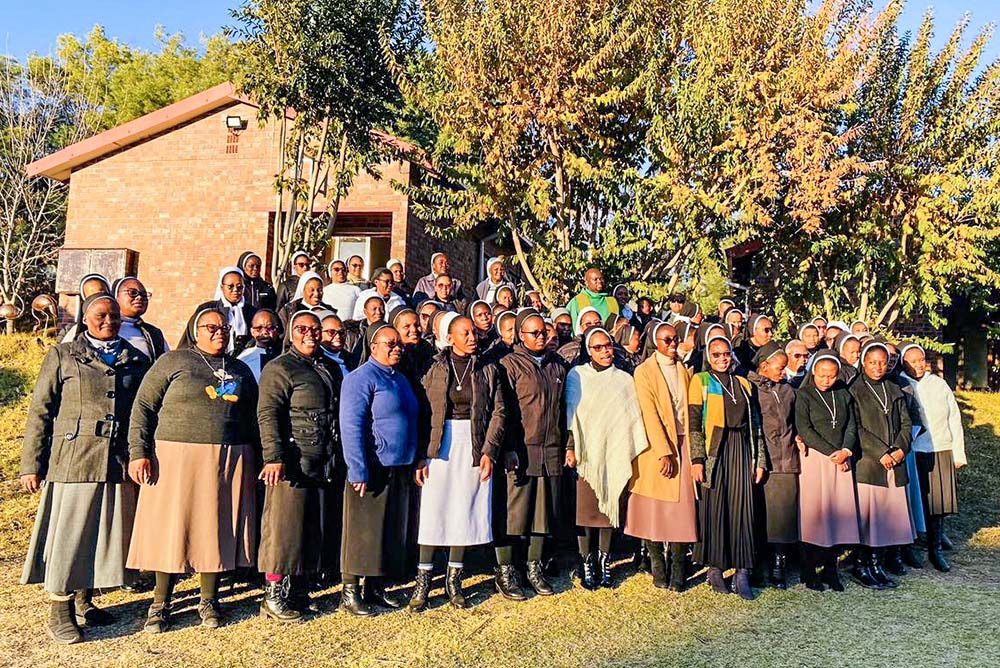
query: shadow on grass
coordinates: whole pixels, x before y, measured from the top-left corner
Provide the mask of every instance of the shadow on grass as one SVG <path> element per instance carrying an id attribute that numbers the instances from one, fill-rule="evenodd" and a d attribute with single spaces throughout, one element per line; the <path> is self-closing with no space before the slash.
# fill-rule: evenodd
<path id="1" fill-rule="evenodd" d="M 0 368 L 0 409 L 19 402 L 25 396 L 31 392 L 31 376 L 20 369 L 4 366 Z"/>

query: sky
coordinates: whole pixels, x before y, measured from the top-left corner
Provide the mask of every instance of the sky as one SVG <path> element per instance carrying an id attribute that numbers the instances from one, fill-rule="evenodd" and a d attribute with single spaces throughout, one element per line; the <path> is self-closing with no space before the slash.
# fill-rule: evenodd
<path id="1" fill-rule="evenodd" d="M 69 32 L 83 36 L 96 24 L 104 25 L 107 36 L 116 37 L 128 44 L 149 49 L 156 47 L 153 35 L 156 25 L 163 25 L 169 33 L 184 32 L 190 44 L 196 44 L 199 34 L 213 35 L 232 22 L 227 11 L 242 0 L 168 0 L 164 2 L 151 2 L 147 0 L 0 0 L 0 52 L 20 58 L 30 52 L 48 54 L 54 50 L 57 36 Z M 1000 23 L 1000 0 L 908 0 L 902 20 L 904 28 L 917 29 L 925 9 L 934 6 L 937 29 L 936 42 L 940 44 L 965 12 L 970 12 L 972 33 L 992 22 Z M 987 56 L 994 57 L 1000 54 L 1000 37 L 995 37 Z M 880 6 L 887 0 L 876 0 L 876 6 Z"/>

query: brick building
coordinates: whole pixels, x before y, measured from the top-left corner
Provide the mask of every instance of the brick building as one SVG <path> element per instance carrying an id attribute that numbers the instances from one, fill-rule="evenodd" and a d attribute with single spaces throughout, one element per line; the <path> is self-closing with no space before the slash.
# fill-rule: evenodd
<path id="1" fill-rule="evenodd" d="M 56 283 L 63 317 L 69 317 L 80 276 L 90 271 L 100 271 L 112 279 L 134 271 L 153 293 L 148 319 L 162 328 L 173 344 L 196 304 L 213 298 L 219 268 L 234 264 L 242 251 L 253 250 L 265 258 L 265 274 L 270 275 L 272 260 L 269 246 L 276 203 L 274 184 L 279 161 L 279 125 L 257 125 L 257 108 L 225 83 L 61 150 L 28 166 L 30 176 L 45 176 L 70 183 L 64 248 L 60 254 Z M 404 159 L 380 164 L 380 180 L 361 172 L 340 207 L 334 238 L 318 261 L 358 254 L 366 258 L 366 272 L 393 257 L 403 260 L 410 283 L 429 272 L 429 257 L 436 249 L 449 252 L 453 273 L 471 287 L 483 277 L 485 259 L 498 252 L 490 230 L 480 230 L 464 239 L 443 241 L 432 238 L 413 213 L 407 197 L 393 189 L 390 182 L 413 183 L 425 169 Z"/>

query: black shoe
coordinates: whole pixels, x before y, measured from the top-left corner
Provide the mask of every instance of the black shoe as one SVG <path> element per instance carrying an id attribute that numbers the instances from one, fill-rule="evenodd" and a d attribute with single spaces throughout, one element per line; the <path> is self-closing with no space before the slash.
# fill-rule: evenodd
<path id="1" fill-rule="evenodd" d="M 884 569 L 890 574 L 901 577 L 906 575 L 908 571 L 904 564 L 901 552 L 903 548 L 894 547 L 886 550 L 885 557 L 885 564 Z"/>
<path id="2" fill-rule="evenodd" d="M 843 583 L 839 576 L 839 568 L 837 554 L 831 549 L 827 554 L 824 561 L 821 578 L 823 583 L 833 591 L 838 592 L 844 592 L 845 588 Z"/>
<path id="3" fill-rule="evenodd" d="M 908 567 L 916 569 L 922 569 L 925 564 L 921 553 L 916 549 L 915 545 L 909 545 L 900 549 L 902 561 Z"/>
<path id="4" fill-rule="evenodd" d="M 871 569 L 871 560 L 874 559 L 874 553 L 866 548 L 859 548 L 855 551 L 854 560 L 854 564 L 851 570 L 852 577 L 863 587 L 870 589 L 880 590 L 886 588 L 884 584 L 875 576 Z"/>
<path id="5" fill-rule="evenodd" d="M 345 583 L 342 588 L 342 593 L 340 605 L 341 609 L 353 615 L 362 617 L 373 616 L 375 613 L 374 609 L 366 603 L 361 595 L 359 584 L 347 584 Z"/>
<path id="6" fill-rule="evenodd" d="M 302 620 L 302 612 L 291 605 L 289 599 L 290 580 L 287 575 L 282 581 L 266 581 L 265 586 L 265 595 L 260 608 L 260 616 L 270 618 L 283 623 L 294 623 Z"/>
<path id="7" fill-rule="evenodd" d="M 369 577 L 365 579 L 363 590 L 363 598 L 366 603 L 380 605 L 392 609 L 398 609 L 403 607 L 403 601 L 397 596 L 386 591 L 383 582 L 380 578 Z"/>
<path id="8" fill-rule="evenodd" d="M 738 569 L 734 579 L 736 592 L 743 600 L 753 600 L 754 596 L 750 578 L 750 569 Z"/>
<path id="9" fill-rule="evenodd" d="M 462 586 L 462 576 L 463 568 L 448 566 L 445 579 L 445 590 L 451 605 L 456 608 L 460 609 L 464 609 L 467 605 Z"/>
<path id="10" fill-rule="evenodd" d="M 57 600 L 50 601 L 50 612 L 46 630 L 50 638 L 57 644 L 66 645 L 78 643 L 84 639 L 80 629 L 77 625 L 73 599 Z"/>
<path id="11" fill-rule="evenodd" d="M 217 599 L 212 598 L 208 599 L 201 599 L 198 609 L 198 612 L 202 622 L 201 626 L 205 628 L 214 629 L 218 628 L 222 623 L 220 606 Z"/>
<path id="12" fill-rule="evenodd" d="M 869 568 L 873 577 L 886 588 L 894 588 L 898 587 L 898 583 L 890 577 L 883 568 L 882 563 L 884 559 L 884 554 L 883 550 L 873 550 L 869 562 Z"/>
<path id="13" fill-rule="evenodd" d="M 786 566 L 787 562 L 785 554 L 780 547 L 775 546 L 772 553 L 769 577 L 771 585 L 777 589 L 782 590 L 787 589 L 787 585 Z"/>
<path id="14" fill-rule="evenodd" d="M 580 576 L 580 583 L 582 588 L 592 591 L 597 589 L 599 586 L 597 581 L 594 555 L 591 553 L 585 557 L 581 557 Z"/>
<path id="15" fill-rule="evenodd" d="M 519 574 L 513 565 L 507 564 L 498 566 L 496 571 L 495 584 L 496 589 L 501 595 L 510 600 L 522 601 L 527 600 L 519 581 Z"/>
<path id="16" fill-rule="evenodd" d="M 938 521 L 941 523 L 940 532 L 941 548 L 945 551 L 952 551 L 956 548 L 953 543 L 947 534 L 944 529 L 944 521 L 943 517 Z"/>
<path id="17" fill-rule="evenodd" d="M 657 543 L 652 546 L 653 549 L 649 550 L 650 566 L 650 570 L 654 587 L 661 589 L 668 589 L 667 567 L 667 563 L 662 544 Z"/>
<path id="18" fill-rule="evenodd" d="M 686 579 L 687 546 L 680 543 L 674 543 L 669 545 L 670 563 L 670 571 L 669 588 L 671 591 L 680 592 L 684 590 Z"/>
<path id="19" fill-rule="evenodd" d="M 613 584 L 612 573 L 611 557 L 610 553 L 598 551 L 598 567 L 599 585 L 604 588 L 611 588 Z"/>
<path id="20" fill-rule="evenodd" d="M 950 564 L 943 553 L 943 524 L 940 518 L 932 517 L 929 522 L 927 534 L 928 546 L 928 559 L 933 567 L 937 570 L 945 573 L 950 572 L 951 568 Z"/>
<path id="21" fill-rule="evenodd" d="M 415 579 L 414 588 L 408 604 L 409 609 L 415 612 L 420 612 L 426 609 L 431 584 L 432 574 L 432 570 L 418 569 Z"/>
<path id="22" fill-rule="evenodd" d="M 652 563 L 653 557 L 651 551 L 647 549 L 645 543 L 642 543 L 633 555 L 632 564 L 637 573 L 650 572 L 652 571 Z"/>
<path id="23" fill-rule="evenodd" d="M 303 615 L 313 613 L 318 613 L 320 610 L 319 604 L 310 598 L 309 593 L 311 585 L 309 579 L 305 577 L 295 576 L 286 576 L 289 582 L 286 600 L 289 607 Z"/>
<path id="24" fill-rule="evenodd" d="M 712 567 L 708 570 L 707 580 L 713 591 L 720 594 L 730 594 L 732 592 L 726 582 L 721 569 Z"/>
<path id="25" fill-rule="evenodd" d="M 149 633 L 161 633 L 167 631 L 170 625 L 170 609 L 169 602 L 159 603 L 154 603 L 148 608 L 147 619 L 144 625 L 144 630 Z"/>
<path id="26" fill-rule="evenodd" d="M 538 595 L 547 596 L 555 593 L 545 578 L 542 569 L 541 561 L 529 561 L 527 564 L 527 579 L 529 583 Z"/>
<path id="27" fill-rule="evenodd" d="M 92 602 L 93 590 L 87 589 L 76 591 L 74 598 L 75 621 L 79 627 L 84 628 L 89 626 L 94 627 L 105 626 L 113 624 L 115 620 L 114 616 L 107 612 L 94 606 Z"/>

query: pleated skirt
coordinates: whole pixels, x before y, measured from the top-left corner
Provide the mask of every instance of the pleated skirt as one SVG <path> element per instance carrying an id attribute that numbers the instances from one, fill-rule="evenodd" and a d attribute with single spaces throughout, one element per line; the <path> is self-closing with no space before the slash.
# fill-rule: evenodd
<path id="1" fill-rule="evenodd" d="M 519 471 L 506 473 L 506 480 L 501 476 L 494 476 L 493 498 L 494 538 L 504 531 L 510 536 L 551 535 L 559 529 L 561 521 L 560 512 L 563 502 L 563 476 L 528 476 Z"/>
<path id="2" fill-rule="evenodd" d="M 406 545 L 410 512 L 411 466 L 384 467 L 376 461 L 368 464 L 369 479 L 364 497 L 360 496 L 349 482 L 344 484 L 343 533 L 341 547 L 341 569 L 343 573 L 359 576 L 385 576 L 396 577 L 403 574 L 407 556 Z"/>
<path id="3" fill-rule="evenodd" d="M 630 536 L 655 542 L 695 543 L 698 539 L 697 520 L 697 507 L 691 474 L 690 453 L 686 437 L 682 442 L 682 450 L 680 460 L 680 490 L 677 502 L 668 502 L 632 493 L 629 497 L 625 528 L 624 532 Z"/>
<path id="4" fill-rule="evenodd" d="M 420 545 L 449 547 L 482 545 L 492 542 L 492 486 L 490 481 L 480 481 L 481 469 L 470 465 L 472 448 L 471 424 L 470 420 L 446 420 L 444 429 L 439 457 L 428 460 L 429 475 L 421 489 L 418 541 Z"/>
<path id="5" fill-rule="evenodd" d="M 919 483 L 927 515 L 934 516 L 944 516 L 958 513 L 958 502 L 956 473 L 953 456 L 951 450 L 931 453 L 915 452 Z"/>
<path id="6" fill-rule="evenodd" d="M 702 488 L 702 500 L 699 506 L 699 528 L 700 542 L 695 545 L 694 560 L 704 565 L 725 569 L 730 568 L 753 568 L 756 544 L 754 521 L 755 515 L 753 481 L 754 464 L 746 428 L 734 430 L 726 429 L 714 467 L 712 486 Z"/>
<path id="7" fill-rule="evenodd" d="M 799 542 L 799 519 L 798 515 L 799 477 L 797 473 L 771 473 L 767 479 L 763 491 L 767 539 L 769 543 L 784 544 L 790 544 Z"/>
<path id="8" fill-rule="evenodd" d="M 859 483 L 858 488 L 859 515 L 861 527 L 861 544 L 871 547 L 885 547 L 911 544 L 916 537 L 916 533 L 909 507 L 906 488 L 897 486 L 894 477 L 894 471 L 887 471 L 887 486 L 874 485 Z"/>
<path id="9" fill-rule="evenodd" d="M 126 559 L 135 514 L 137 490 L 132 482 L 119 483 L 71 483 L 49 482 L 44 484 L 21 579 L 22 584 L 42 584 L 47 592 L 61 594 L 81 589 L 115 588 L 124 584 Z"/>
<path id="10" fill-rule="evenodd" d="M 127 565 L 131 569 L 172 573 L 218 573 L 254 565 L 257 539 L 256 456 L 252 445 L 204 444 L 157 440 L 155 462 L 157 476 L 154 485 L 143 485 L 140 490 Z"/>
<path id="11" fill-rule="evenodd" d="M 330 504 L 327 496 L 342 496 L 340 487 L 335 488 L 319 483 L 293 486 L 288 480 L 275 485 L 266 487 L 261 526 L 261 538 L 258 550 L 258 568 L 261 572 L 285 575 L 301 575 L 336 567 L 335 559 L 337 551 L 330 550 L 331 544 L 340 542 L 341 516 L 333 517 L 328 511 Z"/>
<path id="12" fill-rule="evenodd" d="M 861 530 L 854 470 L 842 471 L 824 455 L 811 449 L 806 456 L 800 457 L 799 494 L 799 533 L 802 542 L 821 547 L 833 547 L 839 545 L 853 545 L 861 542 Z"/>

